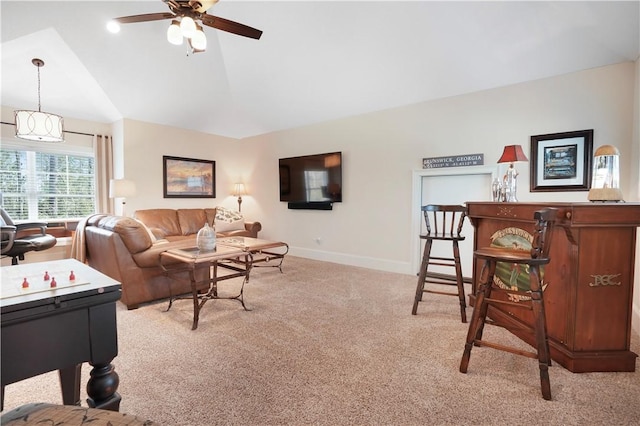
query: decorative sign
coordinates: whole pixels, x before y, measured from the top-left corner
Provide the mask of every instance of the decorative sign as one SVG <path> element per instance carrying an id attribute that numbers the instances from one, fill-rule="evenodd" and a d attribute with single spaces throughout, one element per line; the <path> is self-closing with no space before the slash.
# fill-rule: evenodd
<path id="1" fill-rule="evenodd" d="M 494 284 L 503 289 L 525 292 L 530 290 L 529 273 L 529 268 L 515 263 L 501 262 L 497 262 L 494 278 Z M 507 227 L 496 231 L 491 236 L 491 247 L 506 248 L 528 252 L 530 252 L 534 238 L 528 231 L 515 227 Z M 519 295 L 513 294 L 506 295 L 510 301 L 517 302 L 526 301 L 532 299 L 528 296 Z M 544 281 L 542 287 L 543 292 L 549 283 Z M 544 276 L 544 268 L 541 266 L 541 275 Z"/>
<path id="2" fill-rule="evenodd" d="M 442 168 L 484 165 L 484 154 L 466 154 L 464 155 L 436 157 L 423 158 L 423 169 Z"/>

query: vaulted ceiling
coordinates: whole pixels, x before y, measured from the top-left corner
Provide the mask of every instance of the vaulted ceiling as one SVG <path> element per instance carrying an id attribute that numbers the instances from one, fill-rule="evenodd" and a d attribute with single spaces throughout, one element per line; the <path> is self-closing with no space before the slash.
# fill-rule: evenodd
<path id="1" fill-rule="evenodd" d="M 190 54 L 185 47 L 168 44 L 166 34 L 170 20 L 125 24 L 119 34 L 109 34 L 104 26 L 112 18 L 129 15 L 170 11 L 161 0 L 133 1 L 0 1 L 1 27 L 1 99 L 4 106 L 37 110 L 37 70 L 30 60 L 36 57 L 46 61 L 41 71 L 42 110 L 71 117 L 109 123 L 126 118 L 162 124 L 235 138 L 241 138 L 441 98 L 637 59 L 640 53 L 640 10 L 638 1 L 483 2 L 433 1 L 251 1 L 221 0 L 207 12 L 263 30 L 260 41 L 205 27 L 208 44 L 207 52 Z"/>

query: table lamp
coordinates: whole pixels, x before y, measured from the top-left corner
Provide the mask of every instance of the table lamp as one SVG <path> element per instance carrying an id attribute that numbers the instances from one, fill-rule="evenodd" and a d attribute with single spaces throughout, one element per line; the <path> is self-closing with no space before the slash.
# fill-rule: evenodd
<path id="1" fill-rule="evenodd" d="M 245 187 L 243 183 L 236 183 L 234 186 L 233 195 L 238 197 L 237 202 L 238 200 L 238 209 L 239 213 L 241 211 L 242 195 L 246 195 L 246 192 Z"/>
<path id="2" fill-rule="evenodd" d="M 523 151 L 521 145 L 509 145 L 504 147 L 502 155 L 498 161 L 498 163 L 511 163 L 505 175 L 506 198 L 502 201 L 513 202 L 517 202 L 516 190 L 518 173 L 514 166 L 514 162 L 519 161 L 528 161 L 528 160 Z"/>
<path id="3" fill-rule="evenodd" d="M 109 198 L 122 198 L 122 216 L 126 216 L 125 211 L 126 197 L 135 196 L 136 190 L 135 183 L 132 181 L 124 179 L 110 179 L 110 185 Z"/>
<path id="4" fill-rule="evenodd" d="M 611 145 L 602 145 L 595 151 L 594 156 L 591 188 L 588 195 L 589 201 L 624 201 L 620 187 L 619 159 L 620 155 L 619 150 L 615 147 Z"/>

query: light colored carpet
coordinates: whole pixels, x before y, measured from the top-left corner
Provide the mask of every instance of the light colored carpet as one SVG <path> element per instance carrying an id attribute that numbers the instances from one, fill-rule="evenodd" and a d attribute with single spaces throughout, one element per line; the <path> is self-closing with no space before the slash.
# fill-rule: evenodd
<path id="1" fill-rule="evenodd" d="M 310 260 L 288 256 L 285 260 L 283 275 L 274 268 L 255 269 L 245 289 L 250 312 L 243 311 L 238 301 L 209 301 L 201 312 L 199 328 L 191 332 L 192 306 L 190 301 L 179 301 L 166 313 L 167 302 L 153 303 L 129 312 L 118 303 L 119 355 L 113 362 L 120 377 L 121 411 L 169 425 L 373 425 L 470 424 L 625 425 L 640 424 L 640 373 L 572 373 L 555 363 L 550 370 L 553 401 L 544 401 L 540 393 L 537 361 L 485 348 L 473 348 L 468 374 L 458 372 L 467 326 L 459 321 L 459 308 L 456 298 L 427 294 L 415 317 L 411 313 L 416 277 Z M 5 411 L 28 402 L 61 402 L 57 373 L 49 373 L 5 387 Z M 521 343 L 506 332 L 489 328 L 486 333 L 497 333 L 510 343 Z M 222 291 L 240 285 L 237 279 L 220 284 Z M 634 336 L 631 350 L 640 351 L 638 338 Z M 88 378 L 89 366 L 83 366 L 83 383 Z"/>

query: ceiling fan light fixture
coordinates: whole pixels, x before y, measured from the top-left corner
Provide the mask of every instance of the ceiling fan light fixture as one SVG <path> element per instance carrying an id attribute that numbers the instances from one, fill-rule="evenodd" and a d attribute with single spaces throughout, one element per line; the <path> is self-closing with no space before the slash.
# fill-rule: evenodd
<path id="1" fill-rule="evenodd" d="M 182 32 L 180 28 L 178 20 L 173 20 L 167 31 L 167 39 L 171 44 L 178 45 L 182 45 L 183 39 Z"/>
<path id="2" fill-rule="evenodd" d="M 201 26 L 197 25 L 197 31 L 196 31 L 191 39 L 191 43 L 193 48 L 197 50 L 202 51 L 206 50 L 207 45 L 207 41 L 206 36 L 203 31 Z"/>
<path id="3" fill-rule="evenodd" d="M 180 28 L 182 32 L 182 35 L 187 38 L 192 38 L 196 31 L 196 24 L 194 20 L 190 17 L 188 16 L 183 16 L 180 23 Z"/>

